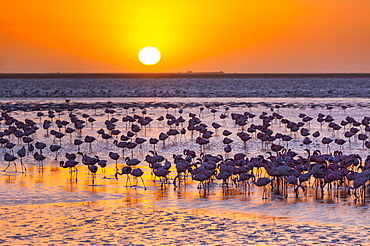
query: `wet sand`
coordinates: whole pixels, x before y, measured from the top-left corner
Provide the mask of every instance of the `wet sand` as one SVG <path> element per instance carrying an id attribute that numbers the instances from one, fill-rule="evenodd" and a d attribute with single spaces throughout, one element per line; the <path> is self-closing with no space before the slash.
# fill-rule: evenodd
<path id="1" fill-rule="evenodd" d="M 36 205 L 7 207 L 0 208 L 2 216 L 0 223 L 1 236 L 0 241 L 1 245 L 60 245 L 64 244 L 73 245 L 173 245 L 240 245 L 244 244 L 267 245 L 370 245 L 370 227 L 346 226 L 340 226 L 320 224 L 309 224 L 287 223 L 274 218 L 260 218 L 256 216 L 239 213 L 235 214 L 219 214 L 215 211 L 188 211 L 181 209 L 162 209 L 157 207 L 139 206 L 128 206 L 120 204 L 109 205 L 100 203 L 75 203 L 53 204 L 40 206 Z"/>

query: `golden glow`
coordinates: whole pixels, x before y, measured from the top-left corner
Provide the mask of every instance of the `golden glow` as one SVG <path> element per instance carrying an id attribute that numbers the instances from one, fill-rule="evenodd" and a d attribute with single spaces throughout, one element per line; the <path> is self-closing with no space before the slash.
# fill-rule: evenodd
<path id="1" fill-rule="evenodd" d="M 329 0 L 325 1 L 313 0 L 280 0 L 258 1 L 253 0 L 173 1 L 158 0 L 152 1 L 143 0 L 131 1 L 63 1 L 3 1 L 0 10 L 0 72 L 174 72 L 191 70 L 197 71 L 254 72 L 335 72 L 358 71 L 369 72 L 370 33 L 369 29 L 370 15 L 370 1 Z M 157 48 L 166 59 L 154 66 L 143 66 L 137 60 L 137 51 L 149 44 Z"/>
<path id="2" fill-rule="evenodd" d="M 141 49 L 138 54 L 138 58 L 141 63 L 145 65 L 150 66 L 157 64 L 160 61 L 161 57 L 160 51 L 154 47 L 146 47 L 142 49 Z"/>

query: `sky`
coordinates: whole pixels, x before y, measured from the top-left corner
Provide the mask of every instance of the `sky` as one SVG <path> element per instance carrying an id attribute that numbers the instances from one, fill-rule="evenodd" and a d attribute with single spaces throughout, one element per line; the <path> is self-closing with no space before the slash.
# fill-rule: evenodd
<path id="1" fill-rule="evenodd" d="M 181 0 L 175 1 L 143 0 L 127 1 L 67 0 L 59 1 L 20 0 L 16 1 L 2 1 L 0 11 L 0 73 L 142 73 L 151 72 L 212 72 L 221 71 L 229 73 L 370 73 L 370 0 L 365 0 L 227 0 Z M 156 47 L 161 53 L 162 60 L 154 66 L 144 66 L 138 59 L 138 52 L 145 46 Z"/>

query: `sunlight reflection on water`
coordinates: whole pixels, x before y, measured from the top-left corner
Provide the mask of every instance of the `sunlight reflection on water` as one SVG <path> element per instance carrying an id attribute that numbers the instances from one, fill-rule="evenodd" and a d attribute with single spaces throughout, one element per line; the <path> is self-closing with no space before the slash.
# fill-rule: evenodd
<path id="1" fill-rule="evenodd" d="M 83 143 L 81 151 L 92 156 L 97 154 L 102 159 L 108 159 L 107 179 L 103 179 L 99 170 L 96 185 L 92 185 L 92 179 L 86 167 L 80 164 L 78 168 L 78 182 L 71 178 L 68 170 L 59 167 L 59 160 L 55 161 L 49 150 L 44 151 L 48 157 L 44 164 L 44 172 L 40 172 L 36 163 L 30 155 L 25 161 L 27 173 L 15 173 L 12 165 L 7 172 L 0 172 L 0 206 L 35 205 L 43 204 L 110 201 L 112 203 L 124 203 L 131 205 L 157 206 L 163 209 L 183 209 L 214 214 L 236 214 L 240 216 L 264 218 L 307 223 L 326 223 L 344 225 L 369 225 L 368 220 L 370 215 L 367 205 L 369 198 L 362 204 L 347 195 L 344 189 L 318 196 L 314 188 L 309 188 L 307 193 L 301 193 L 296 199 L 291 188 L 287 200 L 280 194 L 271 193 L 268 200 L 262 200 L 262 189 L 252 186 L 250 196 L 241 189 L 232 186 L 228 190 L 222 189 L 220 182 L 216 181 L 210 186 L 209 193 L 196 189 L 197 184 L 189 179 L 176 190 L 171 183 L 162 187 L 158 181 L 152 181 L 150 170 L 144 160 L 145 156 L 152 147 L 146 142 L 142 148 L 135 149 L 134 156 L 142 161 L 139 165 L 144 171 L 144 180 L 149 190 L 144 190 L 140 181 L 137 188 L 125 187 L 126 179 L 122 175 L 117 181 L 114 177 L 115 169 L 112 161 L 108 156 L 109 151 L 122 152 L 112 144 L 112 139 L 108 143 L 100 138 L 94 144 L 90 153 L 87 145 Z M 231 103 L 230 112 L 239 112 L 250 111 L 258 115 L 263 111 L 269 112 L 271 105 L 282 104 L 289 106 L 278 109 L 281 115 L 292 120 L 299 120 L 298 115 L 301 111 L 315 119 L 310 126 L 310 133 L 320 129 L 322 136 L 332 136 L 332 132 L 325 127 L 321 128 L 315 120 L 318 113 L 328 114 L 327 105 L 337 105 L 330 113 L 336 119 L 344 119 L 347 114 L 359 120 L 370 113 L 370 99 L 357 99 L 343 98 L 333 99 L 273 98 L 269 99 L 263 98 L 234 99 L 220 98 L 108 98 L 114 103 L 129 103 L 134 102 L 138 104 L 153 103 L 177 103 L 184 108 L 184 118 L 191 112 L 199 114 L 199 107 L 191 107 L 195 104 Z M 93 128 L 88 123 L 81 134 L 74 132 L 71 137 L 67 135 L 62 139 L 61 158 L 66 153 L 76 152 L 77 148 L 72 144 L 72 140 L 87 135 L 96 135 L 97 130 L 104 127 L 104 121 L 108 118 L 102 109 L 98 110 L 96 116 L 94 110 L 77 109 L 73 112 L 79 116 L 84 112 L 96 117 Z M 158 152 L 173 162 L 172 153 L 181 154 L 184 149 L 192 149 L 197 151 L 199 157 L 199 147 L 191 140 L 191 136 L 188 132 L 185 139 L 177 139 L 163 147 L 161 143 L 158 144 Z M 222 124 L 222 129 L 227 129 L 233 132 L 231 136 L 234 140 L 232 154 L 244 151 L 242 142 L 235 137 L 238 130 L 228 117 Z M 146 138 L 158 137 L 159 133 L 168 130 L 154 120 L 146 133 L 140 132 L 138 136 Z M 261 148 L 259 140 L 253 139 L 248 144 L 247 156 L 266 155 L 266 150 Z M 212 137 L 211 146 L 206 152 L 214 154 L 223 154 L 222 134 Z M 15 104 L 20 103 L 63 103 L 65 99 L 21 99 L 11 101 Z M 358 140 L 349 148 L 344 149 L 346 153 L 359 153 L 364 159 L 369 151 L 362 149 L 362 143 Z M 219 106 L 216 116 L 205 110 L 202 120 L 208 125 L 217 120 L 220 113 L 224 112 L 224 106 Z M 288 146 L 301 155 L 305 155 L 302 139 L 297 136 Z M 40 121 L 36 116 L 36 112 L 13 112 L 10 114 L 22 119 L 31 118 L 41 127 Z M 161 107 L 149 107 L 147 115 L 155 119 L 167 111 Z M 45 130 L 41 129 L 37 132 L 36 140 L 52 144 L 53 138 L 49 135 L 45 135 Z M 73 99 L 71 103 L 105 102 L 109 99 Z M 115 108 L 114 117 L 121 119 L 127 112 L 122 108 Z M 290 134 L 276 121 L 271 128 L 275 131 Z M 126 125 L 121 121 L 117 123 L 123 134 L 127 131 Z M 315 144 L 308 148 L 326 151 L 325 147 Z M 178 116 L 178 109 L 169 108 L 169 112 Z M 243 104 L 234 103 L 254 103 L 254 107 L 248 108 Z M 346 111 L 337 106 L 343 104 L 350 106 Z M 171 170 L 170 181 L 175 177 L 175 169 Z M 0 148 L 0 155 L 4 154 L 7 150 Z M 257 124 L 260 120 L 256 117 L 253 123 Z M 120 158 L 119 167 L 125 162 Z M 63 113 L 62 118 L 67 119 L 68 115 Z M 140 114 L 141 110 L 137 109 L 136 113 Z M 14 148 L 18 150 L 20 143 Z M 3 160 L 2 165 L 7 165 Z M 11 141 L 17 142 L 16 138 Z"/>

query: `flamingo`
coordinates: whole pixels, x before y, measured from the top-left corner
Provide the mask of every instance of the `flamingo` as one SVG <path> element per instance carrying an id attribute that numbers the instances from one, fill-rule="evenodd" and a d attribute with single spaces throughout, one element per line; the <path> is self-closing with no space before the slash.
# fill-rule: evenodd
<path id="1" fill-rule="evenodd" d="M 117 153 L 111 152 L 109 152 L 109 157 L 113 160 L 115 160 L 116 168 L 117 171 L 118 167 L 117 165 L 118 165 L 117 161 L 120 157 L 121 156 Z"/>
<path id="2" fill-rule="evenodd" d="M 244 145 L 244 149 L 248 148 L 247 147 L 247 141 L 248 141 L 253 138 L 247 133 L 243 132 L 239 132 L 238 134 L 237 132 L 237 136 L 243 141 Z"/>
<path id="3" fill-rule="evenodd" d="M 79 162 L 72 159 L 70 159 L 66 161 L 60 161 L 60 166 L 64 168 L 70 168 L 70 170 L 71 172 L 73 167 L 77 172 L 79 170 L 76 167 L 76 166 Z"/>
<path id="4" fill-rule="evenodd" d="M 271 183 L 272 180 L 266 177 L 261 177 L 263 178 L 259 178 L 258 177 L 257 182 L 255 182 L 253 181 L 254 184 L 259 187 L 263 187 L 263 192 L 262 199 L 267 199 L 267 191 L 266 186 L 270 183 Z"/>
<path id="5" fill-rule="evenodd" d="M 368 138 L 369 137 L 365 134 L 359 134 L 358 137 L 359 140 L 363 141 L 363 150 L 365 147 L 365 142 Z"/>
<path id="6" fill-rule="evenodd" d="M 21 149 L 20 148 L 17 152 L 17 154 L 20 158 L 21 164 L 24 168 L 24 169 L 26 173 L 26 168 L 24 164 L 23 163 L 23 159 L 26 155 L 26 151 L 25 146 L 22 146 Z"/>
<path id="7" fill-rule="evenodd" d="M 250 173 L 246 172 L 241 172 L 243 173 L 240 173 L 238 178 L 238 182 L 243 182 L 243 187 L 245 190 L 247 186 L 248 188 L 248 196 L 250 193 L 250 183 L 248 182 L 251 178 L 252 180 L 254 179 L 254 175 Z"/>
<path id="8" fill-rule="evenodd" d="M 135 140 L 135 144 L 136 142 L 139 146 L 140 144 L 140 149 L 141 147 L 141 145 L 148 140 L 144 139 L 145 138 L 136 138 Z"/>
<path id="9" fill-rule="evenodd" d="M 345 145 L 346 141 L 347 140 L 341 139 L 336 139 L 334 140 L 336 144 L 338 144 L 341 148 L 343 145 L 344 143 Z"/>
<path id="10" fill-rule="evenodd" d="M 75 139 L 74 142 L 74 146 L 75 144 L 78 148 L 78 152 L 80 152 L 80 145 L 84 142 L 80 139 Z"/>
<path id="11" fill-rule="evenodd" d="M 163 167 L 158 167 L 160 168 L 155 169 L 153 172 L 155 176 L 160 178 L 162 187 L 164 184 L 165 182 L 166 184 L 168 179 L 167 176 L 170 172 L 169 170 Z M 162 178 L 164 178 L 164 181 L 162 181 Z"/>
<path id="12" fill-rule="evenodd" d="M 123 167 L 122 168 L 121 173 L 117 171 L 116 170 L 115 178 L 118 179 L 118 175 L 121 175 L 126 174 L 127 176 L 126 181 L 126 185 L 127 187 L 129 181 L 131 185 L 130 177 L 129 179 L 129 174 L 131 173 L 132 169 L 130 166 L 125 166 Z"/>
<path id="13" fill-rule="evenodd" d="M 76 183 L 77 181 L 77 176 L 78 168 L 77 170 L 76 166 L 79 162 L 72 159 L 70 159 L 66 161 L 60 161 L 60 167 L 65 168 L 69 168 L 70 176 L 71 174 L 70 178 L 72 181 L 72 168 L 74 168 L 76 172 Z"/>
<path id="14" fill-rule="evenodd" d="M 185 127 L 184 129 L 183 127 L 180 131 L 180 135 L 181 133 L 180 138 L 180 142 L 181 140 L 181 136 L 184 136 L 185 141 L 186 139 L 186 135 L 185 137 L 186 131 Z"/>
<path id="15" fill-rule="evenodd" d="M 327 147 L 328 152 L 330 152 L 330 148 L 329 144 L 333 141 L 333 139 L 325 137 L 322 139 L 322 143 L 328 146 Z"/>
<path id="16" fill-rule="evenodd" d="M 181 173 L 185 173 L 190 168 L 190 164 L 189 161 L 185 160 L 181 158 L 182 159 L 176 160 L 175 161 L 177 174 L 173 181 L 174 186 L 177 187 L 176 183 L 176 179 L 178 179 L 180 184 L 180 177 Z"/>
<path id="17" fill-rule="evenodd" d="M 41 117 L 45 115 L 44 114 L 43 112 L 39 112 L 37 113 L 37 117 L 39 117 L 40 118 L 40 122 L 41 122 Z"/>
<path id="18" fill-rule="evenodd" d="M 92 148 L 92 143 L 97 139 L 95 137 L 87 135 L 87 137 L 86 135 L 84 141 L 87 143 L 89 143 L 89 148 L 91 152 Z"/>
<path id="19" fill-rule="evenodd" d="M 15 171 L 16 173 L 17 171 L 15 159 L 16 161 L 17 157 L 15 157 L 15 156 L 8 153 L 5 153 L 4 158 L 4 160 L 8 162 L 9 163 L 7 167 L 4 169 L 4 173 L 7 170 L 11 163 L 12 162 L 14 163 Z M 22 171 L 23 173 L 23 168 Z"/>
<path id="20" fill-rule="evenodd" d="M 232 145 L 228 144 L 224 147 L 225 154 L 230 153 L 232 150 L 231 146 Z"/>
<path id="21" fill-rule="evenodd" d="M 98 171 L 98 167 L 94 164 L 95 165 L 89 165 L 88 168 L 92 176 L 92 184 L 95 185 L 96 173 Z"/>
<path id="22" fill-rule="evenodd" d="M 124 158 L 124 151 L 127 146 L 127 142 L 119 142 L 116 140 L 114 140 L 113 143 L 114 144 L 119 148 L 123 149 L 122 150 L 122 154 Z"/>
<path id="23" fill-rule="evenodd" d="M 298 178 L 296 176 L 292 175 L 290 176 L 288 176 L 287 179 L 287 183 L 289 184 L 293 184 L 294 186 L 294 191 L 296 195 L 297 198 L 298 196 L 298 188 L 302 188 L 303 191 L 305 191 L 305 190 L 304 186 L 303 186 L 299 184 L 298 183 Z"/>
<path id="24" fill-rule="evenodd" d="M 28 146 L 28 150 L 29 152 L 33 152 L 35 147 L 34 146 L 33 144 L 29 144 Z"/>
<path id="25" fill-rule="evenodd" d="M 154 150 L 155 152 L 155 148 L 156 144 L 160 141 L 158 139 L 154 138 L 150 138 L 149 141 L 149 143 L 153 145 L 154 146 Z"/>
<path id="26" fill-rule="evenodd" d="M 75 130 L 73 128 L 67 127 L 65 130 L 66 133 L 70 134 L 70 138 L 72 138 L 72 134 Z"/>
<path id="27" fill-rule="evenodd" d="M 309 139 L 311 138 L 305 137 L 303 141 L 303 144 L 307 145 L 306 146 L 312 143 L 313 142 Z"/>
<path id="28" fill-rule="evenodd" d="M 298 178 L 299 182 L 299 185 L 302 185 L 302 183 L 310 180 L 312 173 L 303 173 L 305 174 L 300 174 Z"/>
<path id="29" fill-rule="evenodd" d="M 93 129 L 93 124 L 96 120 L 94 118 L 90 117 L 89 116 L 88 121 L 91 125 L 91 129 Z"/>
<path id="30" fill-rule="evenodd" d="M 354 195 L 357 199 L 357 192 L 358 188 L 363 187 L 365 189 L 365 185 L 369 179 L 369 177 L 367 176 L 361 176 L 357 175 L 353 182 L 353 186 L 352 187 L 348 187 L 348 194 L 350 194 L 350 190 L 353 189 L 354 189 Z M 365 190 L 363 191 L 363 195 L 365 198 Z"/>
<path id="31" fill-rule="evenodd" d="M 59 145 L 50 145 L 49 147 L 51 151 L 52 152 L 56 152 L 55 160 L 57 160 L 57 158 L 59 154 L 59 149 L 62 147 Z"/>
<path id="32" fill-rule="evenodd" d="M 134 166 L 138 165 L 141 161 L 137 159 L 133 158 L 131 160 L 128 156 L 127 158 L 126 156 L 125 161 L 128 166 Z"/>
<path id="33" fill-rule="evenodd" d="M 128 142 L 126 147 L 128 148 L 126 149 L 131 149 L 131 155 L 133 158 L 134 149 L 138 144 L 135 142 Z"/>
<path id="34" fill-rule="evenodd" d="M 196 142 L 196 143 L 200 145 L 201 149 L 201 151 L 204 151 L 204 147 L 203 146 L 207 145 L 209 142 L 209 140 L 201 137 L 197 137 Z"/>
<path id="35" fill-rule="evenodd" d="M 370 147 L 370 141 L 365 141 L 365 143 L 364 143 L 367 149 L 369 149 Z"/>
<path id="36" fill-rule="evenodd" d="M 42 170 L 43 168 L 43 160 L 47 158 L 43 155 L 41 153 L 40 155 L 37 151 L 34 155 L 34 159 L 38 162 L 39 166 L 40 169 L 40 166 L 42 171 L 44 170 Z"/>
<path id="37" fill-rule="evenodd" d="M 290 142 L 293 138 L 291 136 L 287 135 L 283 135 L 281 139 L 286 142 L 287 142 L 287 148 L 288 146 L 289 140 Z"/>
<path id="38" fill-rule="evenodd" d="M 107 165 L 107 160 L 99 160 L 101 159 L 97 156 L 94 157 L 98 159 L 98 160 L 97 164 L 102 168 L 102 172 L 104 176 L 103 178 L 106 178 L 105 171 L 105 169 Z"/>
<path id="39" fill-rule="evenodd" d="M 318 131 L 314 132 L 312 135 L 315 139 L 319 137 L 320 136 L 320 132 Z M 316 141 L 317 143 L 317 140 Z"/>
<path id="40" fill-rule="evenodd" d="M 197 174 L 192 175 L 192 179 L 198 181 L 199 181 L 199 183 L 197 187 L 197 189 L 201 189 L 202 187 L 204 188 L 206 187 L 204 183 L 204 181 L 208 180 L 208 178 L 205 174 L 201 173 L 197 173 Z"/>
<path id="41" fill-rule="evenodd" d="M 215 130 L 216 136 L 218 132 L 218 129 L 222 126 L 216 122 L 214 122 L 211 124 L 212 126 Z"/>
<path id="42" fill-rule="evenodd" d="M 137 169 L 133 169 L 130 174 L 136 178 L 137 179 L 140 177 L 142 181 L 144 188 L 144 190 L 148 189 L 146 187 L 143 179 L 142 176 L 145 173 L 139 168 L 135 168 Z M 135 186 L 137 186 L 138 182 L 139 181 L 137 181 Z"/>
<path id="43" fill-rule="evenodd" d="M 225 170 L 221 170 L 216 176 L 217 179 L 222 180 L 223 180 L 222 187 L 228 187 L 227 178 L 228 180 L 231 176 L 231 173 Z"/>
<path id="44" fill-rule="evenodd" d="M 27 144 L 29 147 L 29 145 L 33 140 L 31 137 L 27 136 L 26 136 L 22 138 L 23 142 Z"/>
<path id="45" fill-rule="evenodd" d="M 5 149 L 6 148 L 10 150 L 10 153 L 13 153 L 13 148 L 17 145 L 8 141 L 5 145 Z"/>
<path id="46" fill-rule="evenodd" d="M 345 135 L 346 138 L 348 138 L 349 146 L 350 147 L 351 147 L 351 143 L 350 138 L 356 134 L 350 131 L 346 131 L 344 135 Z"/>
<path id="47" fill-rule="evenodd" d="M 78 154 L 82 155 L 82 162 L 83 164 L 88 166 L 93 165 L 95 165 L 99 160 L 98 158 L 89 156 L 85 154 L 83 154 L 79 152 Z"/>
<path id="48" fill-rule="evenodd" d="M 223 142 L 226 146 L 227 145 L 233 142 L 233 140 L 227 137 L 226 136 L 223 140 Z"/>
<path id="49" fill-rule="evenodd" d="M 41 155 L 42 155 L 42 151 L 45 147 L 46 148 L 47 145 L 45 143 L 41 142 L 36 142 L 35 144 L 35 148 L 39 150 Z"/>
<path id="50" fill-rule="evenodd" d="M 68 160 L 75 160 L 77 158 L 76 154 L 72 153 L 66 153 L 65 156 L 67 159 Z"/>
<path id="51" fill-rule="evenodd" d="M 55 134 L 55 138 L 58 138 L 60 141 L 59 141 L 61 145 L 61 143 L 61 139 L 66 135 L 61 132 L 58 132 Z"/>
<path id="52" fill-rule="evenodd" d="M 161 134 L 160 132 L 159 139 L 160 140 L 163 142 L 163 147 L 165 147 L 165 141 L 168 137 L 168 135 L 162 132 Z"/>

